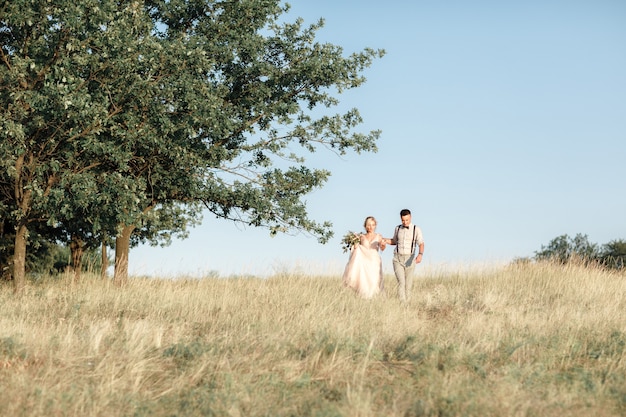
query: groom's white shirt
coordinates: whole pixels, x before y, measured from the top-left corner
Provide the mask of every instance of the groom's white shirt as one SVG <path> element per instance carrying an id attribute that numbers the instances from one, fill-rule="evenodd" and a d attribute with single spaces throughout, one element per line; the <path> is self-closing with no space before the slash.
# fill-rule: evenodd
<path id="1" fill-rule="evenodd" d="M 413 250 L 423 243 L 423 238 L 421 229 L 419 227 L 412 224 L 408 224 L 410 225 L 406 228 L 401 225 L 396 228 L 396 234 L 393 239 L 396 243 L 396 252 L 402 255 L 411 255 Z M 415 235 L 415 241 L 412 240 Z"/>

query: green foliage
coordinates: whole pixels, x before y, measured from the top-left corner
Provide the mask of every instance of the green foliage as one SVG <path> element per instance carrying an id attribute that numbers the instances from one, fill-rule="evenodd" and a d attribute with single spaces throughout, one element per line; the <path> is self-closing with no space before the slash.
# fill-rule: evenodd
<path id="1" fill-rule="evenodd" d="M 626 240 L 621 239 L 617 240 L 614 240 L 602 246 L 601 252 L 599 257 L 603 265 L 615 269 L 622 269 L 626 268 Z"/>
<path id="2" fill-rule="evenodd" d="M 614 240 L 600 247 L 596 244 L 589 242 L 587 235 L 577 234 L 574 238 L 564 235 L 559 236 L 550 241 L 548 245 L 542 246 L 540 251 L 536 251 L 534 259 L 537 261 L 555 261 L 562 264 L 567 264 L 573 260 L 580 261 L 584 263 L 591 263 L 598 264 L 611 269 L 623 269 L 626 265 L 626 241 L 622 240 Z M 516 262 L 521 262 L 524 260 L 516 260 Z"/>
<path id="3" fill-rule="evenodd" d="M 566 235 L 562 235 L 555 238 L 546 246 L 542 246 L 540 251 L 535 252 L 535 259 L 540 261 L 545 260 L 555 261 L 564 264 L 569 262 L 575 258 L 581 260 L 592 260 L 596 258 L 599 252 L 596 244 L 593 244 L 588 241 L 587 235 L 577 234 L 573 239 Z"/>
<path id="4" fill-rule="evenodd" d="M 341 47 L 314 41 L 322 21 L 305 28 L 301 19 L 283 24 L 280 16 L 288 9 L 277 0 L 224 2 L 183 0 L 177 1 L 14 0 L 0 5 L 0 155 L 0 215 L 18 228 L 47 224 L 50 241 L 68 242 L 75 235 L 90 248 L 119 234 L 123 226 L 134 226 L 133 244 L 143 241 L 167 243 L 173 234 L 185 235 L 187 228 L 199 220 L 200 209 L 206 208 L 220 218 L 269 228 L 271 234 L 297 229 L 309 232 L 325 243 L 332 234 L 329 223 L 308 219 L 304 196 L 327 182 L 329 171 L 306 167 L 304 154 L 324 149 L 340 154 L 375 151 L 380 131 L 361 133 L 353 131 L 363 121 L 355 108 L 343 114 L 324 113 L 339 103 L 335 95 L 364 83 L 362 71 L 385 52 L 368 48 L 345 58 Z"/>

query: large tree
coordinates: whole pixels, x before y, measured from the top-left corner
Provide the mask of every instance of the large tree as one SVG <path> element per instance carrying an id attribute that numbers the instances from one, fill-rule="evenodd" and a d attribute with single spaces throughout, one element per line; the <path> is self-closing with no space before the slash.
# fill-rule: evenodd
<path id="1" fill-rule="evenodd" d="M 183 0 L 121 2 L 106 0 L 16 0 L 0 5 L 1 76 L 0 151 L 3 156 L 0 174 L 2 208 L 16 228 L 14 268 L 17 289 L 23 284 L 28 225 L 40 221 L 53 225 L 68 224 L 79 212 L 84 218 L 76 229 L 86 235 L 116 236 L 116 278 L 121 282 L 127 278 L 128 249 L 135 235 L 152 240 L 171 230 L 183 230 L 197 213 L 199 202 L 221 218 L 269 227 L 272 233 L 297 228 L 311 232 L 324 242 L 331 236 L 330 224 L 309 220 L 302 197 L 328 180 L 329 171 L 305 166 L 305 154 L 324 147 L 338 153 L 374 151 L 379 132 L 355 133 L 354 128 L 362 121 L 356 109 L 336 115 L 323 111 L 338 104 L 336 94 L 364 83 L 362 72 L 382 51 L 367 50 L 345 57 L 340 46 L 315 42 L 315 34 L 323 22 L 303 28 L 303 22 L 281 23 L 282 14 L 289 8 L 276 0 L 207 1 Z M 84 192 L 99 183 L 97 194 Z"/>
<path id="2" fill-rule="evenodd" d="M 293 23 L 278 23 L 284 10 L 277 1 L 241 1 L 236 2 L 158 2 L 155 17 L 165 39 L 177 42 L 178 62 L 185 62 L 187 70 L 179 78 L 194 86 L 184 100 L 183 106 L 191 118 L 186 125 L 193 126 L 193 136 L 205 146 L 203 178 L 203 200 L 210 211 L 222 217 L 259 226 L 269 226 L 272 233 L 296 227 L 311 231 L 324 241 L 331 235 L 328 223 L 320 224 L 308 219 L 301 197 L 325 182 L 330 172 L 304 167 L 303 152 L 314 152 L 319 148 L 328 148 L 342 154 L 349 150 L 374 152 L 378 131 L 367 134 L 352 133 L 353 128 L 362 121 L 357 110 L 353 109 L 342 115 L 325 115 L 323 111 L 313 112 L 317 107 L 328 108 L 339 103 L 334 94 L 361 85 L 365 80 L 361 73 L 382 52 L 368 49 L 344 58 L 342 47 L 314 42 L 316 32 L 323 24 L 323 20 L 304 29 L 300 18 Z"/>
<path id="3" fill-rule="evenodd" d="M 129 49 L 137 45 L 138 33 L 142 33 L 148 43 L 152 29 L 151 21 L 137 4 L 122 5 L 114 1 L 18 1 L 3 2 L 0 9 L 1 77 L 0 99 L 2 103 L 0 116 L 2 167 L 0 175 L 6 213 L 15 229 L 13 273 L 17 292 L 24 286 L 26 251 L 29 229 L 34 223 L 46 223 L 54 227 L 61 212 L 75 211 L 73 206 L 85 206 L 79 195 L 71 194 L 72 186 L 94 171 L 120 177 L 115 192 L 119 201 L 132 201 L 136 187 L 133 182 L 124 180 L 123 171 L 132 155 L 123 152 L 121 131 L 132 137 L 133 129 L 124 122 L 129 110 L 113 99 L 133 82 L 136 72 L 133 60 L 127 58 Z M 124 216 L 131 216 L 140 210 L 125 208 Z M 102 198 L 114 206 L 118 203 L 110 196 Z M 64 206 L 72 206 L 71 210 L 64 210 Z"/>

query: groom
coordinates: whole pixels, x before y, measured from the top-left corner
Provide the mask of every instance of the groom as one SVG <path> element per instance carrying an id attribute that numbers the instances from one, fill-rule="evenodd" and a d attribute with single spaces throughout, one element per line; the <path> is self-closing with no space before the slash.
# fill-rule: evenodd
<path id="1" fill-rule="evenodd" d="M 393 260 L 393 267 L 398 285 L 398 295 L 401 302 L 406 303 L 410 298 L 413 282 L 413 273 L 415 265 L 421 262 L 424 250 L 424 243 L 421 229 L 417 226 L 411 223 L 411 212 L 407 208 L 400 211 L 401 224 L 395 228 L 393 239 L 384 239 L 386 244 L 396 245 Z"/>

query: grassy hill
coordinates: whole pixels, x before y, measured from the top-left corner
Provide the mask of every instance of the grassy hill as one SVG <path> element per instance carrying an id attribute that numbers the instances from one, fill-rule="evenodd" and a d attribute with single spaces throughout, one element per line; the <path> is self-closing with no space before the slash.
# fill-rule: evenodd
<path id="1" fill-rule="evenodd" d="M 394 276 L 386 276 L 386 293 L 372 300 L 363 300 L 341 286 L 341 278 L 283 274 L 269 278 L 133 279 L 122 289 L 93 276 L 73 285 L 69 277 L 29 283 L 25 295 L 17 298 L 8 282 L 0 286 L 0 416 L 537 416 L 626 416 L 626 275 L 571 266 L 525 264 L 490 270 L 418 274 L 413 302 L 403 307 L 396 298 Z"/>

